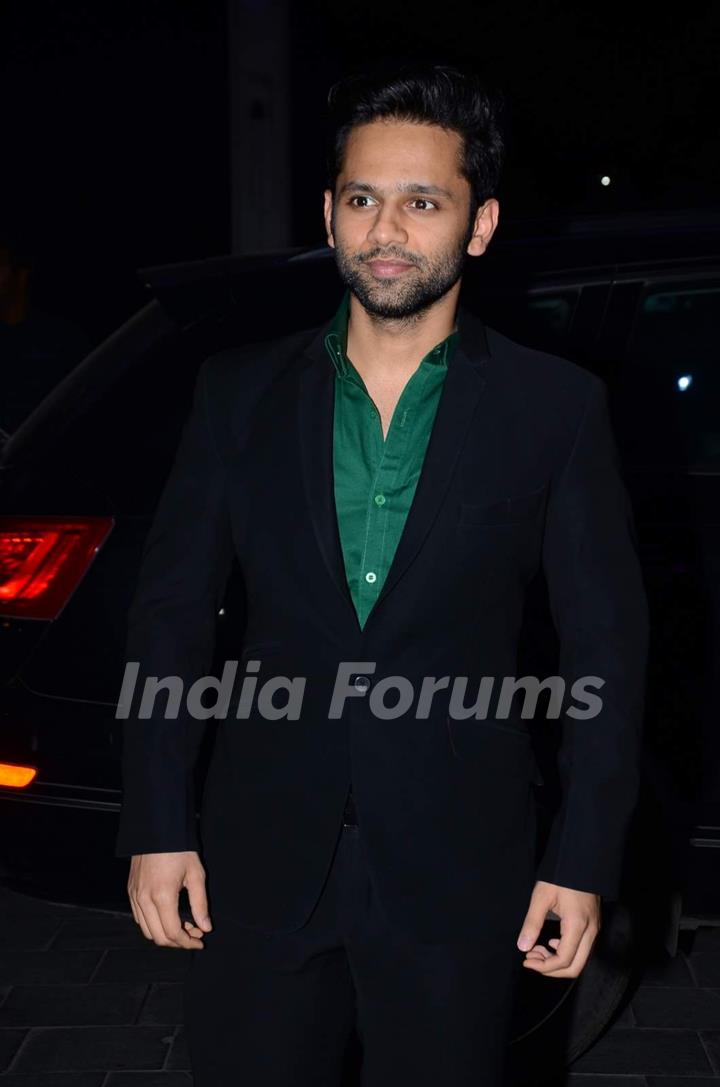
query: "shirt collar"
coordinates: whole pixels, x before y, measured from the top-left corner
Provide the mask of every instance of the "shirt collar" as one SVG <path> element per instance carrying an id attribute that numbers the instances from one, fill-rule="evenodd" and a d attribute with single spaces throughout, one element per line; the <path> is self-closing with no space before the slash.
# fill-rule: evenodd
<path id="1" fill-rule="evenodd" d="M 346 377 L 350 375 L 351 364 L 347 356 L 347 332 L 350 308 L 350 291 L 346 288 L 324 339 L 326 349 L 332 360 L 339 376 Z M 459 339 L 459 331 L 457 328 L 423 357 L 421 364 L 426 362 L 446 368 Z"/>

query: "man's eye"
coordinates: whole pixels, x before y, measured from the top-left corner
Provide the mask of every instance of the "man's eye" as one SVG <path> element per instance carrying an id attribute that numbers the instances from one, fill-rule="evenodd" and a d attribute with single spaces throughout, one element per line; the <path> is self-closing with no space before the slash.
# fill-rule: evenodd
<path id="1" fill-rule="evenodd" d="M 361 194 L 350 197 L 348 202 L 351 206 L 365 208 L 373 205 L 369 202 L 374 202 L 373 198 L 368 195 Z M 425 198 L 416 198 L 409 203 L 416 205 L 422 205 L 417 209 L 422 211 L 429 210 L 438 210 L 438 206 L 435 202 Z M 360 204 L 356 203 L 358 201 L 366 201 L 367 203 Z"/>

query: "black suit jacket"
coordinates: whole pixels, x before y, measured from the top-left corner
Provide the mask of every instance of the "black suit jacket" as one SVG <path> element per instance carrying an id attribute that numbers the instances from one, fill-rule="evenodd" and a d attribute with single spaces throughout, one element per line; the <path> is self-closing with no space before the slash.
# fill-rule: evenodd
<path id="1" fill-rule="evenodd" d="M 259 677 L 306 677 L 300 720 L 269 720 L 255 709 L 245 721 L 235 719 L 236 699 L 219 725 L 202 802 L 199 838 L 195 824 L 192 769 L 206 723 L 182 713 L 177 720 L 162 720 L 162 697 L 151 720 L 137 718 L 137 701 L 124 726 L 122 808 L 116 855 L 201 849 L 212 915 L 272 933 L 301 927 L 319 895 L 337 836 L 351 780 L 375 889 L 388 918 L 420 939 L 437 940 L 522 921 L 535 878 L 616 897 L 626 830 L 636 801 L 648 630 L 646 599 L 636 552 L 630 503 L 622 481 L 602 380 L 566 360 L 518 345 L 461 308 L 458 348 L 450 363 L 418 486 L 389 574 L 363 631 L 358 624 L 346 581 L 335 512 L 332 473 L 333 366 L 322 341 L 330 325 L 274 341 L 223 351 L 202 363 L 190 415 L 148 537 L 128 625 L 127 660 L 140 662 L 140 676 L 180 676 L 186 688 L 211 668 L 217 616 L 233 557 L 237 556 L 247 592 L 247 634 L 238 649 L 238 682 L 249 658 L 262 661 Z M 568 691 L 576 677 L 604 678 L 602 711 L 590 721 L 564 716 L 559 759 L 564 797 L 540 864 L 535 865 L 533 788 L 537 767 L 526 721 L 517 707 L 508 719 L 458 719 L 449 714 L 449 689 L 437 691 L 426 719 L 416 716 L 417 701 L 394 720 L 379 719 L 370 706 L 372 687 L 387 677 L 404 677 L 418 693 L 424 676 L 468 676 L 467 703 L 483 676 L 514 676 L 526 585 L 543 567 Z M 371 679 L 371 691 L 348 699 L 340 719 L 327 716 L 340 661 Z"/>

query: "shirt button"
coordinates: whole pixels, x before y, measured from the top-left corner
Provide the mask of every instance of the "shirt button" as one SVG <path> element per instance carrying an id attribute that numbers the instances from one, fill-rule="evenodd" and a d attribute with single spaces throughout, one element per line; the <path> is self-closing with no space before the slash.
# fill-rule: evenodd
<path id="1" fill-rule="evenodd" d="M 372 571 L 368 571 L 365 576 L 365 581 L 371 584 L 377 580 L 377 574 Z"/>
<path id="2" fill-rule="evenodd" d="M 360 692 L 365 693 L 370 688 L 371 682 L 368 676 L 358 675 L 354 681 L 354 688 Z"/>
<path id="3" fill-rule="evenodd" d="M 382 494 L 377 494 L 374 499 L 376 505 L 381 506 L 385 503 L 385 496 Z"/>

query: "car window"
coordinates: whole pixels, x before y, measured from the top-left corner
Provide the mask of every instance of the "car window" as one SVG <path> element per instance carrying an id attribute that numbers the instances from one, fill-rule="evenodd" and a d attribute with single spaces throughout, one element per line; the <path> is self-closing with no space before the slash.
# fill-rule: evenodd
<path id="1" fill-rule="evenodd" d="M 619 372 L 615 391 L 619 437 L 627 463 L 633 466 L 682 468 L 693 471 L 720 471 L 720 360 L 718 356 L 718 342 L 720 338 L 720 281 L 650 284 L 641 295 L 630 337 L 626 359 Z"/>
<path id="2" fill-rule="evenodd" d="M 574 310 L 579 296 L 579 288 L 564 288 L 549 291 L 513 290 L 493 292 L 484 290 L 473 307 L 488 325 L 515 341 L 536 349 L 561 354 L 566 348 Z"/>

